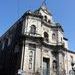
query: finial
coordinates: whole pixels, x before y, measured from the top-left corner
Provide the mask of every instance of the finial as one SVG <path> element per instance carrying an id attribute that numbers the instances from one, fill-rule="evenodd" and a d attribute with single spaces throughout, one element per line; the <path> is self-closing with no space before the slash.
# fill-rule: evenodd
<path id="1" fill-rule="evenodd" d="M 47 9 L 46 1 L 48 0 L 43 0 L 41 7 L 41 8 L 46 9 Z"/>
<path id="2" fill-rule="evenodd" d="M 43 0 L 42 5 L 42 6 L 46 6 L 46 0 Z"/>

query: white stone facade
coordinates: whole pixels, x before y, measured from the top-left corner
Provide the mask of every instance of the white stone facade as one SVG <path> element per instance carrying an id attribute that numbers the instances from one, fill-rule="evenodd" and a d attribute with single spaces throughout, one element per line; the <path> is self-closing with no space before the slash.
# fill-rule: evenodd
<path id="1" fill-rule="evenodd" d="M 68 44 L 68 40 L 64 35 L 64 31 L 62 27 L 59 23 L 57 23 L 53 20 L 53 16 L 52 15 L 44 5 L 42 5 L 39 9 L 34 11 L 35 12 L 28 11 L 23 15 L 19 21 L 15 23 L 15 25 L 10 28 L 0 39 L 0 53 L 2 52 L 3 54 L 7 55 L 7 60 L 5 60 L 4 59 L 6 59 L 6 56 L 4 56 L 1 60 L 3 59 L 4 62 L 6 61 L 6 65 L 0 64 L 0 66 L 4 66 L 2 67 L 4 68 L 6 73 L 5 74 L 3 69 L 3 75 L 17 75 L 16 71 L 14 71 L 18 69 L 17 64 L 19 67 L 18 73 L 20 74 L 21 73 L 24 75 L 71 75 L 73 69 L 75 65 L 75 52 L 69 50 Z M 12 58 L 14 59 L 12 63 L 12 61 L 12 59 L 11 62 L 7 61 Z M 15 67 L 15 70 L 13 70 L 13 66 Z M 13 65 L 14 62 L 17 65 Z M 11 69 L 11 71 L 7 72 L 7 71 Z M 6 51 L 6 54 L 5 52 L 3 53 L 3 51 Z M 5 47 L 6 44 L 6 49 Z M 2 48 L 1 46 L 2 44 Z M 12 53 L 12 57 L 11 55 Z M 1 71 L 0 73 L 1 75 Z M 21 29 L 18 29 L 19 28 Z"/>
<path id="2" fill-rule="evenodd" d="M 25 28 L 24 29 L 24 35 L 29 36 L 31 36 L 31 38 L 30 38 L 28 39 L 27 37 L 25 41 L 24 40 L 25 44 L 25 48 L 23 48 L 24 54 L 23 52 L 24 56 L 23 58 L 22 56 L 22 60 L 24 57 L 24 61 L 20 61 L 25 63 L 23 64 L 20 66 L 24 65 L 23 66 L 23 69 L 26 74 L 27 75 L 69 75 L 69 73 L 72 69 L 71 60 L 75 61 L 75 53 L 72 53 L 74 52 L 67 50 L 69 49 L 68 46 L 68 41 L 65 37 L 64 39 L 64 32 L 62 28 L 59 24 L 60 23 L 56 23 L 53 21 L 51 13 L 49 13 L 47 8 L 43 6 L 33 14 L 37 14 L 38 15 L 39 13 L 42 17 L 42 19 L 38 17 L 29 15 L 25 17 L 27 18 L 23 21 L 23 23 Z M 31 25 L 35 25 L 36 29 L 36 34 L 32 34 L 30 33 L 31 27 Z M 48 35 L 47 40 L 45 40 L 45 36 L 44 33 L 45 31 Z M 42 42 L 39 41 L 41 40 L 35 38 L 39 38 L 37 37 L 42 38 L 40 37 L 44 38 Z M 31 14 L 33 12 L 27 12 Z M 58 45 L 59 46 L 61 47 L 59 49 Z M 31 39 L 33 37 L 36 37 L 32 39 Z M 31 48 L 32 46 L 34 48 Z M 49 19 L 49 23 L 48 21 Z M 42 43 L 43 41 L 43 45 Z M 31 47 L 29 47 L 30 45 Z M 57 47 L 55 47 L 56 45 Z"/>

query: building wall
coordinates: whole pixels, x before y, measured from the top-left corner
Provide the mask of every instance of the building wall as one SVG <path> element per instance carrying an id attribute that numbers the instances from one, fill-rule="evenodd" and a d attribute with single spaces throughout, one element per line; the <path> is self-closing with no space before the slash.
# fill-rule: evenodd
<path id="1" fill-rule="evenodd" d="M 19 69 L 23 70 L 26 75 L 43 75 L 44 71 L 43 69 L 45 68 L 49 71 L 47 71 L 48 75 L 69 75 L 69 73 L 72 69 L 72 67 L 71 63 L 75 61 L 75 52 L 69 51 L 68 48 L 68 40 L 66 39 L 64 39 L 64 33 L 60 27 L 56 25 L 56 22 L 54 22 L 53 17 L 47 10 L 46 8 L 42 7 L 43 8 L 38 11 L 39 13 L 42 18 L 39 17 L 37 13 L 37 16 L 36 13 L 30 13 L 27 15 L 22 16 L 22 18 L 12 27 L 0 38 L 0 59 L 3 61 L 0 61 L 0 68 L 2 72 L 0 72 L 0 75 L 4 70 L 7 75 L 9 74 L 16 75 L 17 75 Z M 34 25 L 35 25 L 36 29 L 36 31 L 33 35 L 30 31 L 31 31 L 31 26 Z M 48 37 L 44 35 L 44 33 L 45 31 L 48 35 Z M 7 44 L 6 49 L 4 46 Z M 3 66 L 3 69 L 1 69 L 1 66 Z M 11 70 L 11 72 L 9 71 L 8 73 L 8 70 Z M 5 41 L 8 39 L 8 42 Z M 50 22 L 47 21 L 51 20 L 50 21 Z M 45 67 L 44 65 L 45 63 Z"/>
<path id="2" fill-rule="evenodd" d="M 70 52 L 67 52 L 65 51 L 64 63 L 65 63 L 66 75 L 69 75 L 69 73 L 72 69 L 72 64 L 71 66 L 72 62 L 74 62 L 75 60 L 75 54 Z M 72 59 L 73 56 L 73 60 Z"/>
<path id="3" fill-rule="evenodd" d="M 50 64 L 50 72 L 49 70 L 50 74 L 51 75 L 52 74 L 53 75 L 54 74 L 55 75 L 53 69 L 53 63 L 52 65 L 53 61 L 53 60 L 57 60 L 57 59 L 52 53 L 52 51 L 53 49 L 43 47 L 43 46 L 36 42 L 32 42 L 30 39 L 31 42 L 28 41 L 28 38 L 25 42 L 25 52 L 24 61 L 24 65 L 23 70 L 29 75 L 29 73 L 33 73 L 31 74 L 38 72 L 42 75 L 43 73 L 43 58 L 47 58 L 51 61 L 49 62 Z M 57 29 L 52 29 L 52 28 L 45 25 L 46 24 L 42 22 L 42 19 L 35 17 L 31 16 L 27 16 L 25 20 L 26 21 L 23 21 L 25 27 L 24 32 L 25 35 L 31 35 L 29 36 L 39 37 L 37 36 L 45 38 L 44 37 L 44 32 L 47 32 L 49 36 L 49 42 L 46 44 L 53 45 L 55 46 L 57 43 L 58 41 L 58 45 L 63 45 L 61 44 L 65 43 L 65 46 L 63 46 L 67 49 L 68 49 L 68 45 L 67 41 L 63 39 L 64 35 L 64 34 L 60 28 L 57 32 Z M 67 69 L 68 69 L 68 66 L 69 65 L 67 65 L 64 63 L 65 61 L 69 55 L 66 56 L 66 54 L 63 55 L 64 52 L 61 50 L 62 52 L 59 53 L 58 57 L 59 61 L 58 59 L 59 63 L 59 68 L 60 70 L 58 71 L 62 71 L 58 74 L 62 73 L 63 70 L 66 70 L 66 74 L 68 74 L 69 73 Z M 32 63 L 33 68 L 31 69 L 29 69 L 29 58 L 30 60 L 29 55 L 29 51 L 30 53 L 29 47 L 29 43 L 34 44 L 36 45 L 36 49 L 33 54 L 33 60 L 32 58 L 33 64 Z M 30 34 L 31 25 L 35 25 L 36 27 L 36 33 L 40 35 L 36 35 Z M 52 16 L 49 15 L 44 13 L 45 12 L 41 11 L 40 12 L 42 16 L 47 16 L 47 20 L 50 19 L 54 26 L 54 24 L 55 24 L 52 19 Z M 56 35 L 56 39 L 54 40 L 52 39 L 52 35 L 55 31 Z M 68 61 L 68 63 L 66 64 L 70 64 L 69 62 L 69 61 L 68 60 L 70 59 L 66 60 Z M 69 69 L 73 69 L 71 67 L 71 64 L 70 67 Z M 34 55 L 35 52 L 35 57 Z M 34 63 L 35 61 L 35 65 Z"/>

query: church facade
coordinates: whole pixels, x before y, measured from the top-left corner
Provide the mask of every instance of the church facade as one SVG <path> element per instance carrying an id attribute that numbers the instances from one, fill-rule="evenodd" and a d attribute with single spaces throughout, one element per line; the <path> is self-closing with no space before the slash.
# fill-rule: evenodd
<path id="1" fill-rule="evenodd" d="M 53 19 L 52 13 L 48 11 L 47 7 L 42 5 L 41 7 L 33 12 L 29 10 L 30 11 L 25 12 L 23 16 L 10 28 L 7 32 L 0 37 L 0 70 L 0 74 L 3 75 L 73 75 L 74 67 L 75 56 L 75 52 L 69 50 L 68 45 L 68 40 L 64 35 L 64 31 L 62 27 L 59 23 L 56 23 Z"/>

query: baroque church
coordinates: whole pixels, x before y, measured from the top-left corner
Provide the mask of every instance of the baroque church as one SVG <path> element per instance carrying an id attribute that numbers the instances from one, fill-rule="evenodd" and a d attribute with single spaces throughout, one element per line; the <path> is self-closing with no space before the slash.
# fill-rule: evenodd
<path id="1" fill-rule="evenodd" d="M 33 11 L 29 10 L 24 13 L 22 17 L 7 30 L 0 38 L 0 75 L 74 75 L 75 73 L 74 63 L 75 59 L 75 52 L 69 50 L 68 44 L 68 40 L 64 35 L 64 31 L 60 23 L 58 23 L 53 20 L 53 16 L 51 12 L 49 12 L 49 11 L 45 5 L 41 5 L 37 10 Z"/>

